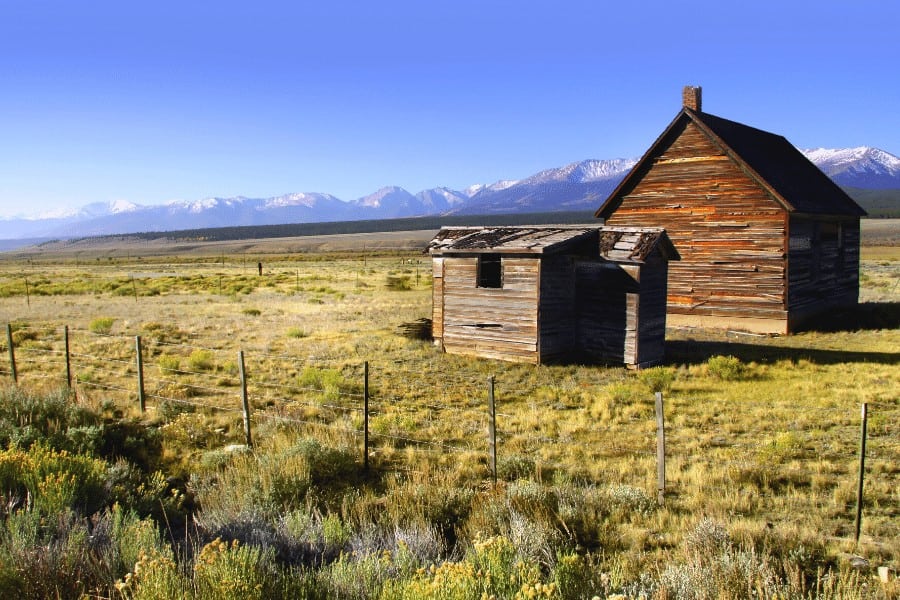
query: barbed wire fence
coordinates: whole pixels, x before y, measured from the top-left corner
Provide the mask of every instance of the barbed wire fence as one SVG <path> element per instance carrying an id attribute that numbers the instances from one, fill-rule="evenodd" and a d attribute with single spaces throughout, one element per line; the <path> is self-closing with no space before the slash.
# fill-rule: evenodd
<path id="1" fill-rule="evenodd" d="M 779 480 L 794 481 L 808 459 L 828 459 L 844 481 L 853 480 L 854 450 L 859 447 L 858 490 L 862 490 L 866 472 L 890 477 L 896 470 L 896 415 L 886 401 L 863 404 L 861 416 L 844 406 L 803 406 L 804 414 L 818 413 L 829 431 L 798 426 L 795 409 L 758 401 L 720 404 L 706 426 L 720 426 L 737 420 L 737 411 L 761 410 L 786 423 L 782 437 L 760 439 L 756 432 L 725 430 L 701 443 L 702 452 L 686 451 L 696 443 L 698 424 L 681 415 L 685 407 L 676 403 L 665 407 L 662 393 L 655 394 L 654 413 L 638 421 L 625 436 L 620 426 L 607 426 L 584 409 L 560 408 L 554 400 L 530 398 L 527 403 L 504 403 L 502 383 L 493 377 L 473 377 L 471 373 L 447 372 L 439 363 L 413 366 L 395 363 L 383 373 L 370 373 L 370 362 L 228 350 L 223 347 L 191 345 L 158 337 L 128 336 L 81 329 L 6 324 L 5 349 L 8 360 L 0 366 L 0 377 L 44 387 L 68 387 L 79 400 L 101 397 L 173 420 L 185 411 L 224 415 L 243 428 L 243 445 L 253 446 L 253 427 L 289 428 L 318 439 L 358 449 L 364 469 L 417 471 L 423 460 L 446 464 L 473 460 L 486 478 L 511 480 L 539 473 L 565 472 L 573 463 L 561 458 L 574 455 L 588 461 L 629 460 L 640 478 L 637 487 L 648 488 L 654 473 L 658 503 L 685 486 L 680 473 L 690 466 L 700 470 L 726 467 L 737 488 L 746 480 L 758 482 L 774 497 L 779 493 Z M 555 410 L 583 411 L 576 417 L 593 422 L 588 433 L 562 430 L 539 416 Z M 818 493 L 797 504 L 796 510 L 835 510 L 836 499 Z M 892 414 L 867 432 L 866 419 L 872 415 Z M 858 540 L 862 491 L 856 497 L 856 535 Z M 535 390 L 516 389 L 515 397 L 529 397 Z M 678 463 L 678 469 L 667 468 L 667 461 Z"/>

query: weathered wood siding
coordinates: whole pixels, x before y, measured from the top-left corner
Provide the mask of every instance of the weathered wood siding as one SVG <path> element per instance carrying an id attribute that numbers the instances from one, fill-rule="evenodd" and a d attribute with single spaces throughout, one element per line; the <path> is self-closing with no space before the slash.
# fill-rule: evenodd
<path id="1" fill-rule="evenodd" d="M 574 260 L 572 256 L 565 255 L 545 256 L 541 264 L 541 275 L 539 321 L 540 331 L 539 350 L 541 362 L 572 354 L 574 348 L 576 320 L 575 313 L 575 297 L 576 293 Z"/>
<path id="2" fill-rule="evenodd" d="M 621 203 L 607 219 L 606 224 L 664 228 L 681 256 L 681 260 L 668 265 L 668 310 L 670 314 L 687 314 L 786 319 L 786 213 L 774 199 L 692 123 L 687 123 L 674 137 L 629 190 L 624 188 Z"/>
<path id="3" fill-rule="evenodd" d="M 635 364 L 637 353 L 637 330 L 639 298 L 638 268 L 624 269 L 620 264 L 604 261 L 579 261 L 576 266 L 576 297 L 577 331 L 576 344 L 579 352 L 592 359 Z"/>
<path id="4" fill-rule="evenodd" d="M 802 320 L 803 316 L 813 315 L 830 307 L 853 305 L 858 301 L 859 277 L 859 252 L 860 236 L 858 219 L 834 220 L 815 219 L 801 216 L 792 216 L 789 229 L 789 283 L 788 304 L 794 320 Z"/>
<path id="5" fill-rule="evenodd" d="M 640 293 L 640 300 L 638 312 L 639 319 L 638 324 L 639 328 L 637 354 L 635 358 L 635 364 L 642 365 L 650 365 L 662 362 L 665 355 L 665 337 L 667 302 L 667 285 L 668 261 L 664 260 L 658 255 L 653 255 L 643 264 L 639 275 Z"/>
<path id="6" fill-rule="evenodd" d="M 477 256 L 466 257 L 445 257 L 443 264 L 443 342 L 445 350 L 450 353 L 469 354 L 490 358 L 528 362 L 538 362 L 538 305 L 540 262 L 538 258 L 530 257 L 520 258 L 503 256 L 502 261 L 502 288 L 477 288 Z"/>
<path id="7" fill-rule="evenodd" d="M 433 276 L 433 286 L 432 295 L 433 305 L 432 328 L 432 336 L 438 346 L 442 345 L 443 331 L 443 305 L 444 301 L 443 284 L 443 265 L 444 259 L 440 257 L 435 257 L 432 262 Z"/>

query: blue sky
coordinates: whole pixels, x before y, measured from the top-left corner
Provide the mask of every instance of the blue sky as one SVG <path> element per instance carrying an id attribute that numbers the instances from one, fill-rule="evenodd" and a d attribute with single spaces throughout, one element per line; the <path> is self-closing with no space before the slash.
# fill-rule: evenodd
<path id="1" fill-rule="evenodd" d="M 330 193 L 349 201 L 390 184 L 415 192 L 438 185 L 454 188 L 528 176 L 539 170 L 587 158 L 636 157 L 643 153 L 679 110 L 681 87 L 701 84 L 705 111 L 783 135 L 800 147 L 872 146 L 900 154 L 900 3 L 894 0 L 709 2 L 644 1 L 640 2 L 496 1 L 254 2 L 0 0 L 0 215 L 7 216 L 120 200 L 144 204 L 234 196 L 266 197 L 301 191 Z"/>

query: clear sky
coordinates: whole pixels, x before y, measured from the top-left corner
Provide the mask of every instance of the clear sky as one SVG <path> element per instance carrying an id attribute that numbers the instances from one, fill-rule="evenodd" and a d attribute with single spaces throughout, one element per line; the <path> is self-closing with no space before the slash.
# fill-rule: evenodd
<path id="1" fill-rule="evenodd" d="M 268 197 L 294 192 L 327 192 L 349 201 L 393 184 L 414 192 L 439 185 L 454 188 L 521 177 L 578 160 L 640 156 L 680 109 L 681 87 L 701 84 L 705 111 L 787 136 L 798 147 L 872 146 L 900 154 L 900 3 L 895 0 L 605 1 L 378 0 L 252 1 L 0 0 L 0 215 L 7 216 L 120 200 L 143 204 L 233 196 Z"/>

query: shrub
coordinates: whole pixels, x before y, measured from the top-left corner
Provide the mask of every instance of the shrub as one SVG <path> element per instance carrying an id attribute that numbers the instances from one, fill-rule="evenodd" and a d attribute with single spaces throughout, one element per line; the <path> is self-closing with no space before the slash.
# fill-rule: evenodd
<path id="1" fill-rule="evenodd" d="M 178 356 L 165 354 L 158 357 L 157 364 L 160 372 L 164 374 L 179 370 L 180 366 L 180 360 Z"/>
<path id="2" fill-rule="evenodd" d="M 194 570 L 194 582 L 199 598 L 216 598 L 222 600 L 243 600 L 262 599 L 272 597 L 267 585 L 273 578 L 270 574 L 275 552 L 270 548 L 266 550 L 251 546 L 242 546 L 237 540 L 227 543 L 218 538 L 202 547 L 196 559 Z"/>
<path id="3" fill-rule="evenodd" d="M 395 291 L 408 291 L 412 289 L 411 277 L 408 275 L 401 275 L 389 274 L 386 278 L 386 288 Z"/>
<path id="4" fill-rule="evenodd" d="M 214 370 L 215 366 L 213 351 L 202 349 L 194 349 L 188 358 L 188 364 L 191 370 L 198 371 L 209 371 Z"/>
<path id="5" fill-rule="evenodd" d="M 242 309 L 242 314 L 249 316 L 260 316 L 261 314 L 261 310 L 256 308 L 249 307 L 247 308 Z"/>
<path id="6" fill-rule="evenodd" d="M 310 335 L 306 331 L 298 327 L 290 327 L 287 331 L 287 336 L 293 338 L 304 338 Z"/>
<path id="7" fill-rule="evenodd" d="M 638 376 L 640 381 L 652 392 L 666 392 L 670 390 L 675 378 L 675 373 L 674 369 L 663 367 L 653 367 L 640 371 Z"/>
<path id="8" fill-rule="evenodd" d="M 497 474 L 499 478 L 508 481 L 514 481 L 520 479 L 527 479 L 531 477 L 535 474 L 535 464 L 532 459 L 519 455 L 510 455 L 506 456 L 501 456 L 497 461 Z"/>
<path id="9" fill-rule="evenodd" d="M 100 335 L 107 335 L 111 332 L 115 319 L 110 317 L 98 317 L 89 322 L 89 330 L 94 333 Z"/>
<path id="10" fill-rule="evenodd" d="M 341 372 L 335 369 L 324 369 L 313 367 L 305 367 L 298 379 L 298 386 L 305 388 L 312 388 L 322 391 L 327 400 L 336 400 L 340 395 L 345 384 L 344 378 Z"/>
<path id="11" fill-rule="evenodd" d="M 71 509 L 81 510 L 85 514 L 91 514 L 104 503 L 103 487 L 106 471 L 105 461 L 48 448 L 40 444 L 34 444 L 27 452 L 16 448 L 0 451 L 0 488 L 11 506 L 15 499 L 29 497 L 32 509 L 42 515 L 55 516 Z"/>
<path id="12" fill-rule="evenodd" d="M 715 378 L 724 381 L 737 381 L 743 379 L 745 375 L 745 368 L 739 359 L 731 355 L 727 356 L 718 355 L 710 358 L 707 362 L 707 369 L 709 374 Z"/>

